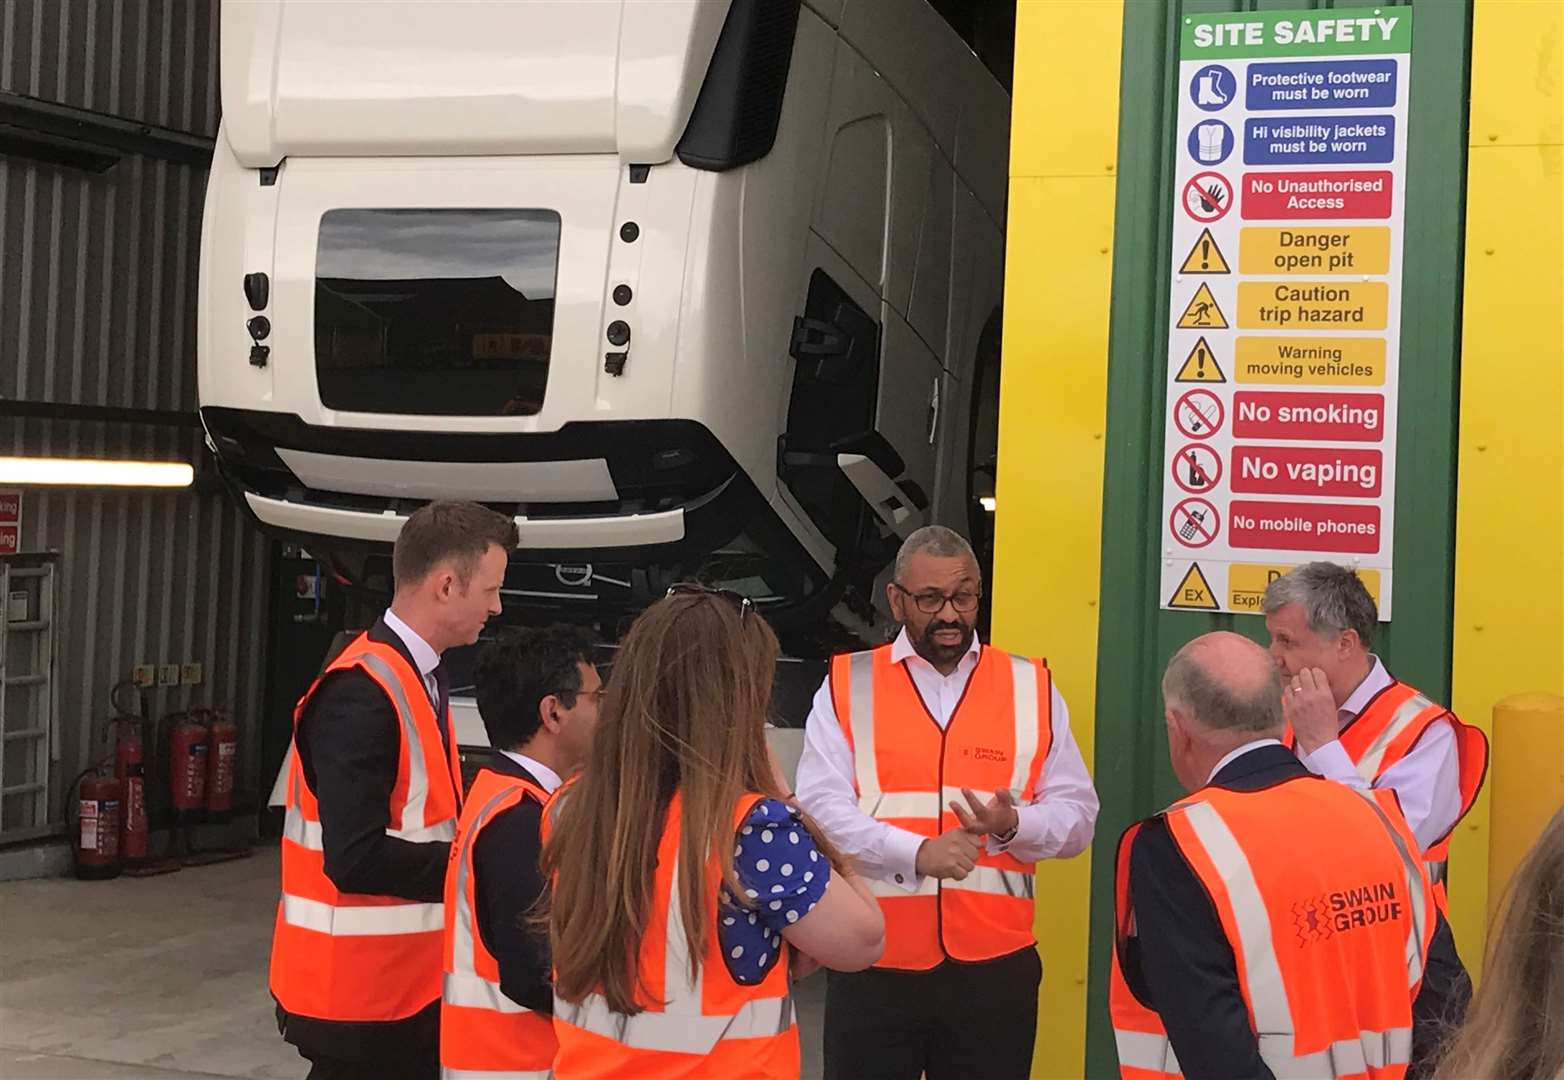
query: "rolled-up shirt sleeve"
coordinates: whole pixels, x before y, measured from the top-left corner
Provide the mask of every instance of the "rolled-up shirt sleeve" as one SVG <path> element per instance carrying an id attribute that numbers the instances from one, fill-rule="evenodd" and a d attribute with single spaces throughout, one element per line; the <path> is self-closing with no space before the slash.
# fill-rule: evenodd
<path id="1" fill-rule="evenodd" d="M 844 735 L 832 701 L 828 678 L 817 691 L 806 723 L 804 748 L 797 768 L 796 795 L 800 805 L 824 831 L 833 844 L 853 860 L 860 874 L 894 884 L 913 893 L 920 885 L 916 870 L 916 856 L 925 836 L 881 822 L 860 808 L 855 787 L 853 752 Z"/>
<path id="2" fill-rule="evenodd" d="M 1051 688 L 1051 744 L 1040 779 L 1040 789 L 1030 804 L 1018 807 L 1016 833 L 1007 843 L 989 842 L 990 852 L 1003 852 L 1022 862 L 1034 862 L 1049 858 L 1068 858 L 1080 853 L 1091 843 L 1099 810 L 1099 800 L 1070 726 L 1067 706 L 1057 686 Z"/>

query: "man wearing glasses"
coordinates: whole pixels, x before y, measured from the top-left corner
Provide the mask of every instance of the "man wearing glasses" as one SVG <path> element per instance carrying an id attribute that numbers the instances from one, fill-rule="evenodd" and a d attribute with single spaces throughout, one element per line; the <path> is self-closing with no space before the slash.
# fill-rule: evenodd
<path id="1" fill-rule="evenodd" d="M 551 1069 L 557 1046 L 552 1027 L 552 980 L 545 939 L 528 924 L 545 884 L 539 868 L 541 807 L 549 795 L 586 764 L 597 723 L 603 683 L 591 660 L 591 640 L 581 629 L 554 625 L 544 629 L 509 629 L 481 650 L 475 675 L 475 696 L 491 745 L 501 755 L 476 776 L 457 827 L 445 884 L 445 970 L 441 1008 L 441 1062 L 444 1075 L 543 1076 Z"/>
<path id="2" fill-rule="evenodd" d="M 996 1080 L 1029 1075 L 1041 968 L 1033 934 L 1034 865 L 1039 859 L 1073 857 L 1091 842 L 1099 802 L 1068 724 L 1067 709 L 1045 664 L 980 644 L 974 632 L 983 581 L 969 543 L 947 527 L 929 526 L 910 535 L 897 556 L 887 599 L 902 629 L 894 642 L 871 651 L 836 656 L 810 712 L 796 784 L 800 804 L 871 881 L 886 918 L 886 949 L 880 964 L 864 973 L 828 973 L 824 1044 L 825 1080 L 949 1080 L 979 1076 Z"/>

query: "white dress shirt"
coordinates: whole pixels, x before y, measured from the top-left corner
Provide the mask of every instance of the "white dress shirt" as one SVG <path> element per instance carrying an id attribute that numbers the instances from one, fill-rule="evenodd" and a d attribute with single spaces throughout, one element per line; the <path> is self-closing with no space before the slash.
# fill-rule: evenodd
<path id="1" fill-rule="evenodd" d="M 1446 719 L 1434 721 L 1410 751 L 1372 784 L 1360 774 L 1339 739 L 1323 745 L 1310 754 L 1299 752 L 1300 760 L 1315 774 L 1362 789 L 1385 788 L 1395 791 L 1405 817 L 1417 840 L 1426 849 L 1450 833 L 1460 816 L 1459 761 L 1454 729 Z M 1376 656 L 1370 672 L 1340 707 L 1338 714 L 1339 731 L 1356 718 L 1373 698 L 1395 682 Z"/>
<path id="2" fill-rule="evenodd" d="M 439 700 L 438 687 L 434 672 L 440 661 L 440 656 L 423 638 L 389 608 L 383 613 L 383 620 L 387 626 L 406 646 L 430 695 L 431 703 L 437 705 Z"/>
<path id="3" fill-rule="evenodd" d="M 806 724 L 805 743 L 797 771 L 797 799 L 837 846 L 854 859 L 860 872 L 916 893 L 921 881 L 915 870 L 917 852 L 925 836 L 879 821 L 860 809 L 854 787 L 854 758 L 835 711 L 828 677 L 817 692 Z M 1019 806 L 1016 833 L 1007 843 L 987 842 L 990 853 L 1005 852 L 1022 862 L 1077 855 L 1090 844 L 1100 803 L 1070 728 L 1066 703 L 1050 679 L 1052 743 L 1040 778 L 1041 789 L 1030 804 Z M 943 675 L 915 651 L 904 629 L 892 645 L 891 662 L 904 663 L 924 704 L 942 729 L 948 725 L 977 663 L 981 647 L 975 639 L 950 676 Z M 938 762 L 930 761 L 931 776 Z M 980 792 L 988 800 L 993 792 Z"/>
<path id="4" fill-rule="evenodd" d="M 527 771 L 547 794 L 551 794 L 559 788 L 563 782 L 561 778 L 554 770 L 533 758 L 516 751 L 502 750 L 503 754 Z"/>

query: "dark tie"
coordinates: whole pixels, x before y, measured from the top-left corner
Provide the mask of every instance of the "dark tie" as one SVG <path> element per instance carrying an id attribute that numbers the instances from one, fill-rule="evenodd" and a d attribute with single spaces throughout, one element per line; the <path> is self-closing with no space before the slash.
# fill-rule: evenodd
<path id="1" fill-rule="evenodd" d="M 451 739 L 448 727 L 448 714 L 450 698 L 450 688 L 448 676 L 442 664 L 438 664 L 432 673 L 436 684 L 437 692 L 435 701 L 436 717 L 442 739 L 449 749 Z"/>

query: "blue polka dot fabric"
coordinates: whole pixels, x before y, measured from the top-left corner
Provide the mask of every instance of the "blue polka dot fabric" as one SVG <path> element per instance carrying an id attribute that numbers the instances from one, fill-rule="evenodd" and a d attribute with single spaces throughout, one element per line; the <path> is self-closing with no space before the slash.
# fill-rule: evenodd
<path id="1" fill-rule="evenodd" d="M 750 906 L 742 906 L 723 886 L 719 907 L 719 940 L 730 974 L 743 985 L 760 983 L 775 965 L 781 953 L 781 930 L 806 915 L 820 900 L 830 876 L 830 867 L 794 809 L 775 799 L 764 799 L 755 806 L 736 835 L 735 871 Z"/>

